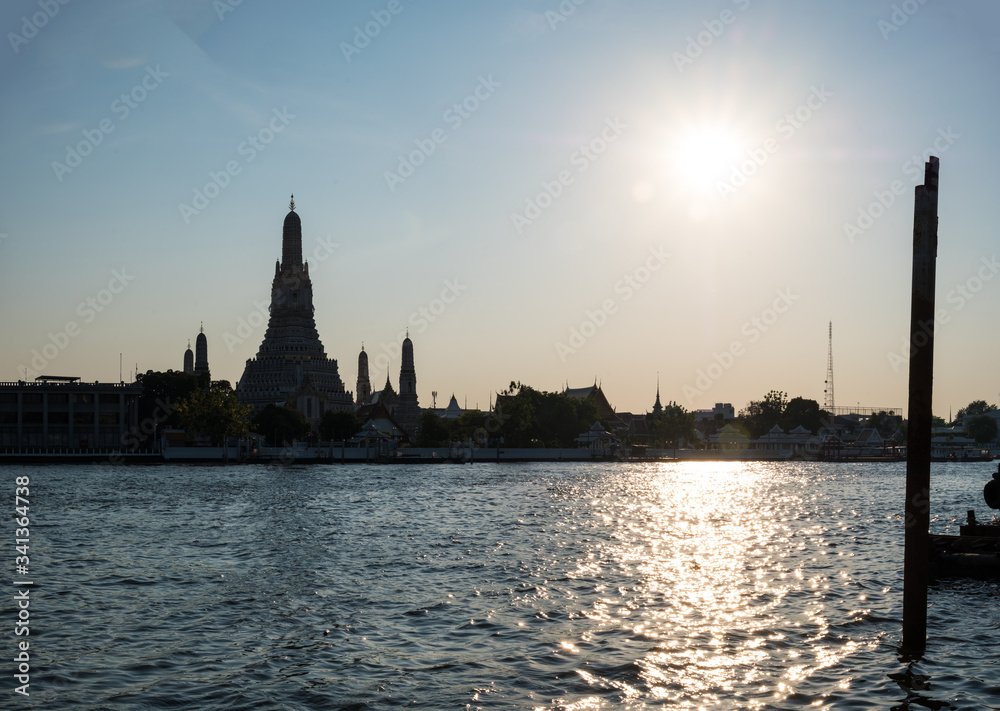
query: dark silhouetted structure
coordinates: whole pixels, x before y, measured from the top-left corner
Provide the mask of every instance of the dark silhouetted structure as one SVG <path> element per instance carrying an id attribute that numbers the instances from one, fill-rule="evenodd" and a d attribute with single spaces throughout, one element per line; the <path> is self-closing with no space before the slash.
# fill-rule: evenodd
<path id="1" fill-rule="evenodd" d="M 308 266 L 302 259 L 301 223 L 292 198 L 283 226 L 281 261 L 276 262 L 271 294 L 270 314 L 266 333 L 255 358 L 247 360 L 244 372 L 237 386 L 239 401 L 252 405 L 255 411 L 268 404 L 287 405 L 301 411 L 316 427 L 326 410 L 354 411 L 353 397 L 343 386 L 336 359 L 328 358 L 315 326 L 312 288 Z"/>

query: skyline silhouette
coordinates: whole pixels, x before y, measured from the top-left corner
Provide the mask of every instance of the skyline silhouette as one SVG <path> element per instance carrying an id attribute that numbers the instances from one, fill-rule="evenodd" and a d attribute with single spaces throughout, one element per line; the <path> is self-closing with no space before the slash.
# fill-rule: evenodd
<path id="1" fill-rule="evenodd" d="M 497 6 L 419 5 L 401 0 L 354 7 L 307 2 L 287 6 L 217 3 L 61 5 L 41 22 L 38 2 L 12 2 L 0 9 L 6 42 L 0 68 L 8 101 L 1 125 L 0 257 L 5 311 L 0 379 L 14 380 L 48 347 L 43 373 L 117 382 L 120 353 L 126 370 L 181 370 L 185 343 L 204 321 L 214 377 L 235 383 L 265 335 L 271 269 L 290 192 L 302 217 L 302 251 L 313 281 L 317 331 L 350 388 L 364 342 L 374 384 L 399 371 L 401 342 L 408 328 L 418 366 L 421 404 L 436 390 L 482 408 L 513 379 L 548 391 L 600 382 L 617 409 L 642 413 L 652 406 L 658 373 L 661 396 L 694 411 L 729 401 L 738 408 L 774 389 L 822 402 L 831 320 L 838 405 L 905 406 L 913 190 L 930 153 L 942 159 L 934 403 L 937 416 L 977 399 L 996 400 L 997 253 L 989 212 L 996 179 L 997 54 L 990 39 L 1000 27 L 1000 10 L 988 3 L 811 7 L 759 0 L 714 3 L 518 2 Z"/>

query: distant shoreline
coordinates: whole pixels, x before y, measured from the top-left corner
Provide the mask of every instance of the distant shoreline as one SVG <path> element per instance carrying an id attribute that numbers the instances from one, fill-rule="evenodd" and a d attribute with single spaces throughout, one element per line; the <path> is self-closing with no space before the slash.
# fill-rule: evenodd
<path id="1" fill-rule="evenodd" d="M 729 452 L 698 450 L 668 450 L 644 457 L 626 457 L 583 449 L 519 448 L 411 448 L 398 450 L 394 453 L 379 453 L 375 449 L 325 447 L 266 448 L 254 454 L 238 455 L 236 448 L 229 449 L 206 447 L 169 448 L 164 452 L 127 453 L 110 451 L 102 452 L 12 452 L 0 453 L 0 464 L 39 465 L 65 464 L 114 466 L 124 464 L 137 465 L 192 464 L 205 465 L 282 464 L 434 464 L 602 462 L 641 463 L 672 463 L 694 461 L 756 462 L 761 461 L 792 462 L 877 463 L 906 462 L 905 457 L 844 457 L 823 459 L 813 456 L 778 456 L 772 452 L 756 452 L 744 450 Z M 934 461 L 966 463 L 991 461 L 985 458 L 951 459 L 938 459 Z"/>

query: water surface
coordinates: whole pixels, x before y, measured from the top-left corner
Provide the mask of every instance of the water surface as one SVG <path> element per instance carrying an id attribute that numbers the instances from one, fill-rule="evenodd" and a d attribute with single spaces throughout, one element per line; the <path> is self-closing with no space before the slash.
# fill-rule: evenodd
<path id="1" fill-rule="evenodd" d="M 900 657 L 904 464 L 685 463 L 681 464 L 497 464 L 414 466 L 293 466 L 3 467 L 6 477 L 31 476 L 32 667 L 30 700 L 8 692 L 11 708 L 79 709 L 633 709 L 680 708 L 799 709 L 1000 709 L 1000 585 L 965 581 L 935 586 L 930 593 L 929 648 L 921 660 Z M 980 494 L 995 465 L 957 463 L 933 466 L 932 531 L 955 533 L 968 508 L 989 519 Z M 15 619 L 10 595 L 4 595 L 3 618 Z"/>

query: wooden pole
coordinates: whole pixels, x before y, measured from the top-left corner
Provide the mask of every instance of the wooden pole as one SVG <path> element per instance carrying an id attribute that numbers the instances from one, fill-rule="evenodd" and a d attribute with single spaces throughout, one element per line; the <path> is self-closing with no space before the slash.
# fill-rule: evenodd
<path id="1" fill-rule="evenodd" d="M 919 654 L 925 650 L 927 633 L 927 593 L 929 574 L 930 475 L 934 324 L 935 312 L 935 271 L 937 248 L 939 158 L 931 156 L 925 165 L 925 183 L 915 188 L 910 336 L 908 424 L 905 517 L 903 614 L 903 648 L 909 652 Z"/>

